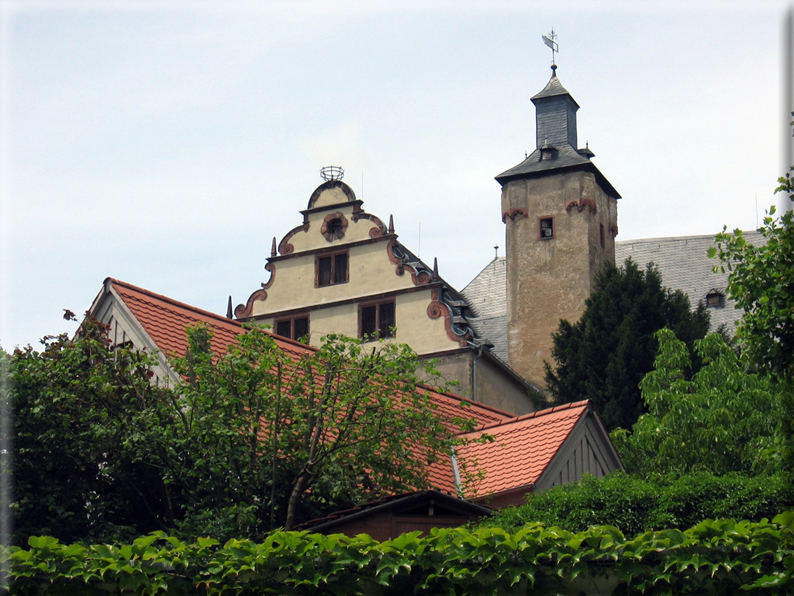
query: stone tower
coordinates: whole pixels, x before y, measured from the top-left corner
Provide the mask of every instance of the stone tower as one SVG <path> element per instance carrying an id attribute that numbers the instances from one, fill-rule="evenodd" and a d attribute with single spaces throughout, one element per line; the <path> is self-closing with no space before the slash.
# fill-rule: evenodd
<path id="1" fill-rule="evenodd" d="M 556 65 L 552 65 L 552 75 L 546 87 L 531 99 L 536 109 L 536 148 L 524 161 L 496 177 L 502 188 L 502 218 L 506 226 L 508 356 L 510 366 L 529 381 L 544 388 L 544 361 L 551 361 L 551 335 L 558 327 L 561 318 L 575 323 L 581 315 L 594 283 L 595 276 L 603 261 L 614 262 L 617 230 L 617 192 L 590 160 L 594 155 L 588 148 L 578 149 L 576 115 L 579 106 L 556 76 Z"/>

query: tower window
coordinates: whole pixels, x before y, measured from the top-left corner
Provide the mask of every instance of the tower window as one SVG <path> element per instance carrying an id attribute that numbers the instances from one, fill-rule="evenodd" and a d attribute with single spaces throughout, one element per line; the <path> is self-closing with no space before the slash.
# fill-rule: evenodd
<path id="1" fill-rule="evenodd" d="M 297 341 L 308 337 L 309 333 L 309 317 L 306 315 L 301 315 L 288 319 L 284 319 L 276 321 L 275 326 L 277 335 Z"/>
<path id="2" fill-rule="evenodd" d="M 376 304 L 361 306 L 359 311 L 360 317 L 360 336 L 367 339 L 374 340 L 381 338 L 388 338 L 393 336 L 393 329 L 395 326 L 395 304 L 392 299 L 391 301 L 383 302 Z"/>
<path id="3" fill-rule="evenodd" d="M 344 252 L 326 256 L 318 256 L 316 259 L 316 287 L 323 287 L 348 282 L 348 253 Z"/>
<path id="4" fill-rule="evenodd" d="M 602 249 L 605 247 L 605 232 L 603 223 L 599 223 L 600 241 L 600 245 Z"/>
<path id="5" fill-rule="evenodd" d="M 539 240 L 548 240 L 554 238 L 554 217 L 543 217 L 539 219 Z"/>

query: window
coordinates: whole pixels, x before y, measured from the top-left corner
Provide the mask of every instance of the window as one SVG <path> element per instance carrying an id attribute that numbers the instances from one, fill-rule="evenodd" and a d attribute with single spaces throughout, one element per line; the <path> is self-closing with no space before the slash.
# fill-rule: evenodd
<path id="1" fill-rule="evenodd" d="M 706 306 L 712 308 L 717 308 L 724 307 L 725 301 L 725 296 L 721 292 L 713 290 L 707 294 L 706 299 Z"/>
<path id="2" fill-rule="evenodd" d="M 601 248 L 605 248 L 605 235 L 603 222 L 599 224 L 600 238 L 600 244 Z"/>
<path id="3" fill-rule="evenodd" d="M 539 240 L 548 240 L 554 238 L 554 226 L 553 217 L 544 217 L 539 219 Z"/>
<path id="4" fill-rule="evenodd" d="M 309 333 L 309 316 L 298 316 L 293 318 L 278 320 L 275 324 L 277 335 L 297 341 L 308 337 Z"/>
<path id="5" fill-rule="evenodd" d="M 395 304 L 393 300 L 376 304 L 366 305 L 360 307 L 360 336 L 369 339 L 389 338 L 393 336 L 393 329 L 395 326 Z"/>
<path id="6" fill-rule="evenodd" d="M 348 280 L 348 252 L 324 256 L 318 256 L 316 259 L 316 287 L 324 287 L 341 283 L 346 283 Z"/>

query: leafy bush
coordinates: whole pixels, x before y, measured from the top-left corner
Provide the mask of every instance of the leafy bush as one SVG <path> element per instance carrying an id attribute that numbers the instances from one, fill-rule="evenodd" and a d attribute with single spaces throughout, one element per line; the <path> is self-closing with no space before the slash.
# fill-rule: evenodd
<path id="1" fill-rule="evenodd" d="M 50 537 L 31 537 L 28 549 L 0 548 L 0 566 L 10 562 L 12 595 L 57 594 L 83 595 L 132 593 L 153 595 L 234 594 L 366 594 L 372 596 L 415 594 L 704 594 L 734 594 L 739 593 L 790 594 L 794 588 L 794 511 L 767 522 L 706 521 L 686 531 L 668 530 L 646 533 L 628 540 L 616 528 L 602 525 L 577 534 L 533 523 L 512 534 L 498 528 L 434 530 L 424 538 L 416 531 L 380 544 L 365 535 L 351 537 L 276 531 L 261 543 L 232 539 L 222 546 L 217 540 L 202 538 L 188 544 L 158 532 L 124 545 L 62 545 Z"/>
<path id="2" fill-rule="evenodd" d="M 731 474 L 720 477 L 704 472 L 653 482 L 620 471 L 603 478 L 587 476 L 580 482 L 562 485 L 545 492 L 530 496 L 525 505 L 505 509 L 481 524 L 500 527 L 508 531 L 515 531 L 527 523 L 536 522 L 563 527 L 570 531 L 582 531 L 594 525 L 608 525 L 618 527 L 626 536 L 664 528 L 682 529 L 693 526 L 708 518 L 738 518 L 758 521 L 764 517 L 771 518 L 780 512 L 794 507 L 794 489 L 784 476 L 749 477 L 741 474 Z"/>

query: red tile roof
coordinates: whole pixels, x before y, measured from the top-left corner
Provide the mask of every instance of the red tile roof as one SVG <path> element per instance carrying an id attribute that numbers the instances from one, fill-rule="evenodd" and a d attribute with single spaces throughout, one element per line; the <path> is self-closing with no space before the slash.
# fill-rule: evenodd
<path id="1" fill-rule="evenodd" d="M 579 421 L 584 417 L 590 406 L 590 401 L 581 401 L 540 411 L 484 427 L 462 436 L 472 439 L 477 438 L 486 433 L 495 439 L 490 443 L 472 443 L 460 449 L 459 459 L 474 465 L 476 470 L 484 471 L 484 478 L 476 484 L 476 497 L 483 497 L 536 483 Z"/>
<path id="2" fill-rule="evenodd" d="M 476 484 L 476 498 L 522 487 L 536 482 L 577 423 L 587 412 L 589 401 L 578 402 L 537 412 L 516 418 L 501 410 L 454 395 L 423 388 L 428 391 L 443 418 L 451 422 L 455 418 L 473 419 L 479 425 L 477 430 L 460 436 L 474 439 L 486 433 L 494 437 L 495 441 L 488 443 L 473 443 L 460 449 L 457 456 L 462 466 L 468 463 L 473 472 L 482 471 L 485 477 Z M 185 327 L 199 323 L 208 324 L 213 333 L 212 348 L 216 353 L 223 353 L 226 349 L 244 329 L 240 323 L 115 279 L 109 279 L 113 287 L 161 351 L 167 355 L 184 355 L 186 348 Z M 428 466 L 430 485 L 451 495 L 456 493 L 451 461 L 448 457 Z M 314 351 L 313 347 L 275 336 L 276 341 L 283 349 L 296 356 Z"/>
<path id="3" fill-rule="evenodd" d="M 222 354 L 238 335 L 245 331 L 239 322 L 189 305 L 119 280 L 109 278 L 110 283 L 157 346 L 167 356 L 173 355 L 184 356 L 187 347 L 185 328 L 198 323 L 207 324 L 213 333 L 212 348 L 215 353 Z M 513 419 L 509 413 L 456 395 L 435 391 L 428 387 L 423 391 L 428 391 L 440 414 L 444 419 L 451 422 L 455 418 L 472 419 L 480 426 Z M 275 342 L 283 349 L 296 356 L 315 351 L 313 347 L 274 335 Z"/>
<path id="4" fill-rule="evenodd" d="M 214 353 L 222 354 L 244 330 L 239 322 L 189 305 L 119 280 L 108 278 L 113 287 L 163 354 L 167 356 L 185 356 L 187 345 L 185 329 L 189 326 L 203 323 L 208 325 L 213 333 L 211 346 Z M 276 341 L 283 349 L 296 354 L 310 352 L 311 348 L 297 342 L 279 337 L 275 337 Z"/>

